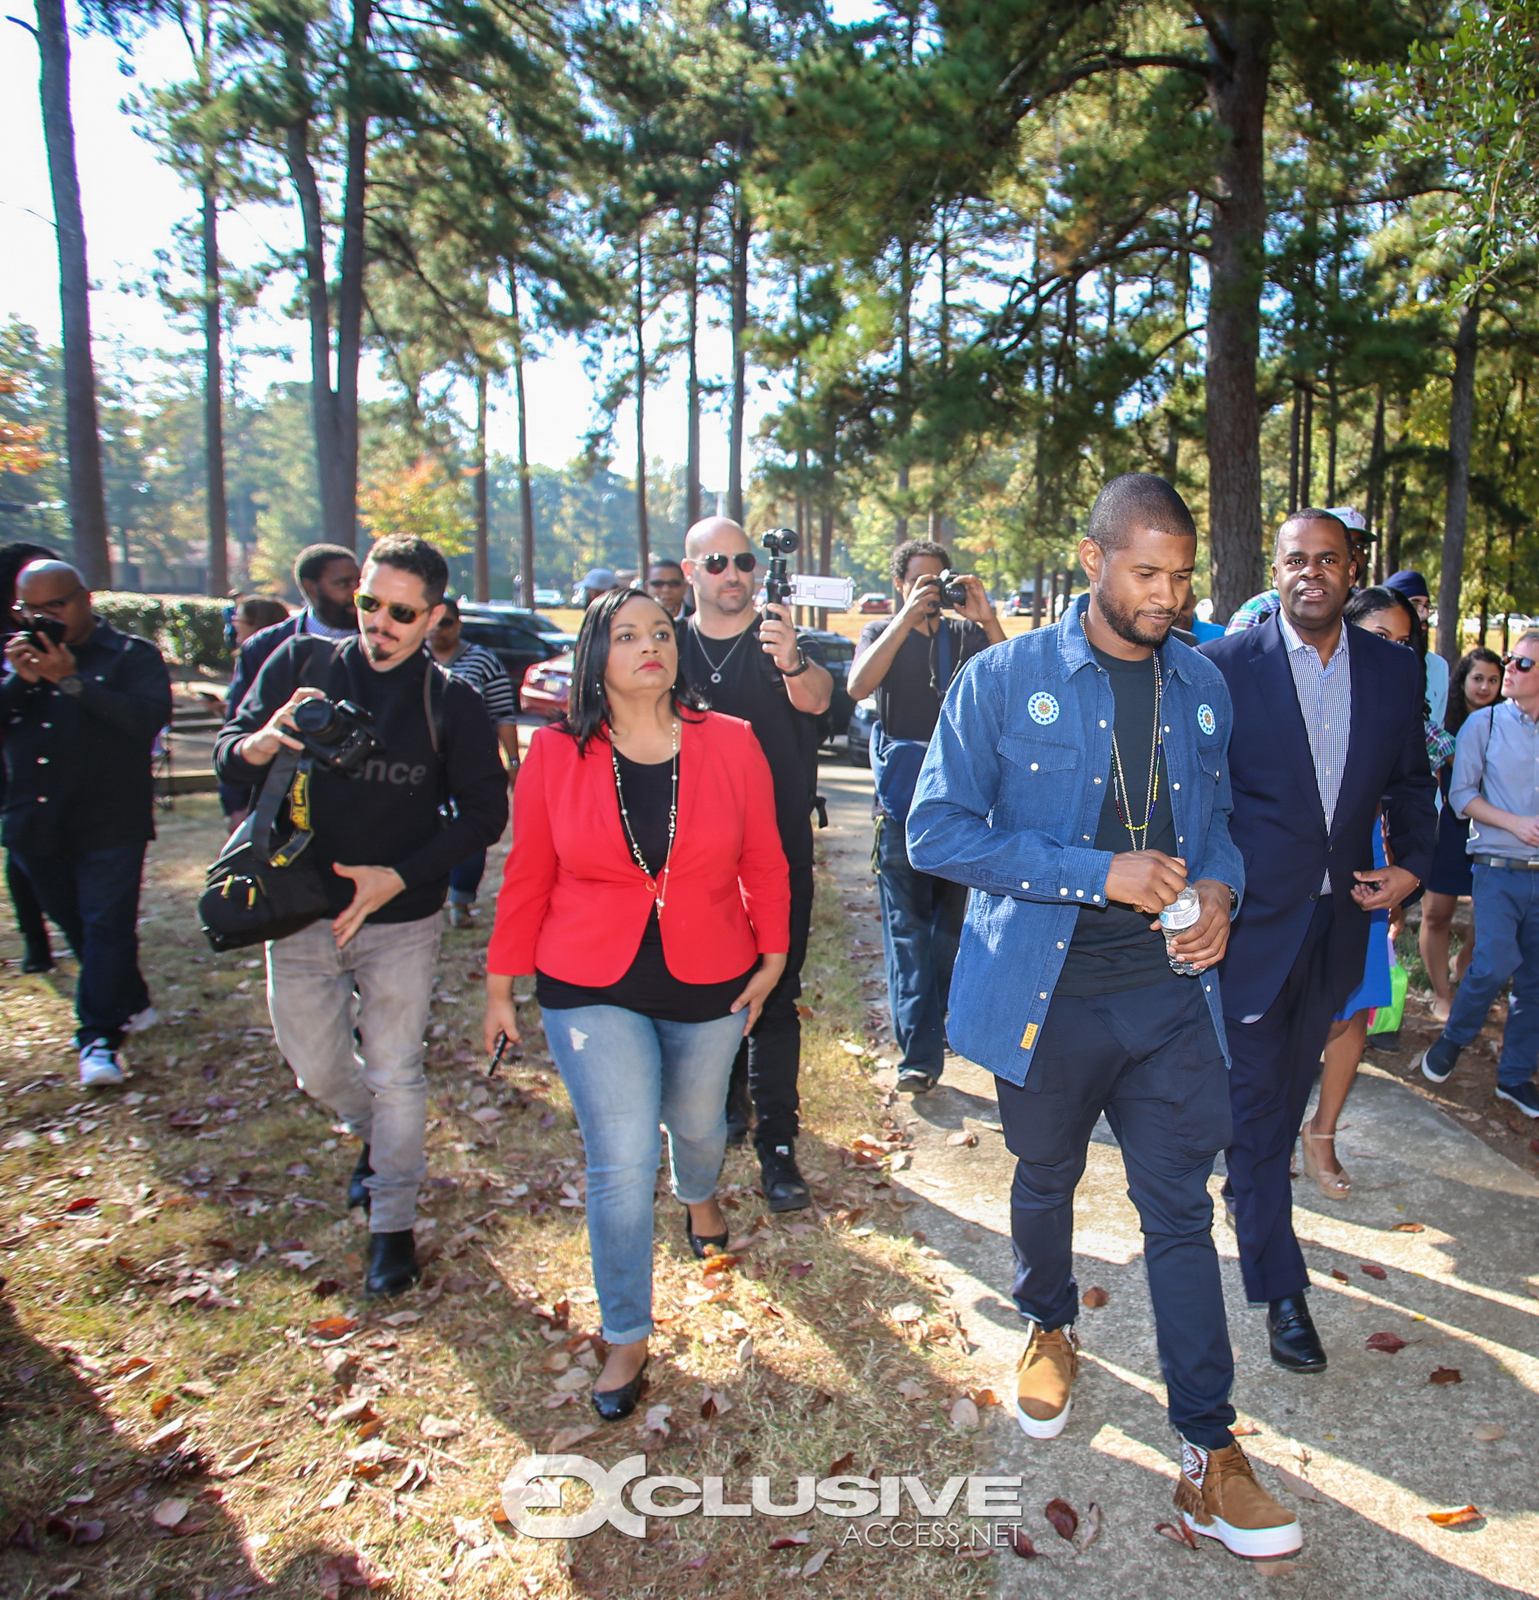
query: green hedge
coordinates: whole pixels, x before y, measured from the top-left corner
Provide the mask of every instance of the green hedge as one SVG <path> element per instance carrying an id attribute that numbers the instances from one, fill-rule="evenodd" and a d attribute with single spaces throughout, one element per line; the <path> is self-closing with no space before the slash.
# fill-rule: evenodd
<path id="1" fill-rule="evenodd" d="M 93 595 L 93 608 L 108 623 L 119 630 L 152 640 L 168 658 L 185 668 L 225 673 L 231 668 L 231 654 L 224 640 L 224 601 L 202 597 L 150 595 L 132 592 L 99 592 Z"/>

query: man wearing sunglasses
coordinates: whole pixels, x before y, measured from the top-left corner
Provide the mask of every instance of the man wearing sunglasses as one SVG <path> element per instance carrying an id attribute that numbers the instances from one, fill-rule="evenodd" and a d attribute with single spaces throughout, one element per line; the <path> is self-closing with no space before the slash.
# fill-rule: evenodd
<path id="1" fill-rule="evenodd" d="M 7 673 L 0 687 L 0 721 L 8 724 L 4 744 L 7 779 L 2 841 L 31 884 L 46 914 L 63 931 L 80 964 L 75 997 L 80 1082 L 87 1089 L 123 1083 L 122 1037 L 155 1021 L 147 988 L 138 966 L 137 919 L 145 846 L 154 837 L 153 764 L 154 741 L 172 717 L 169 669 L 151 642 L 120 633 L 92 614 L 92 597 L 75 568 L 58 560 L 40 560 L 23 567 L 16 581 L 20 628 L 5 647 Z"/>
<path id="2" fill-rule="evenodd" d="M 675 620 L 684 615 L 686 599 L 689 589 L 681 563 L 670 558 L 660 558 L 652 561 L 649 567 L 646 587 L 649 592 Z"/>
<path id="3" fill-rule="evenodd" d="M 347 701 L 367 713 L 379 746 L 351 776 L 316 763 L 310 777 L 310 858 L 322 866 L 333 915 L 266 945 L 269 1009 L 278 1046 L 305 1091 L 331 1109 L 364 1144 L 348 1189 L 348 1203 L 368 1209 L 371 1239 L 364 1292 L 371 1297 L 399 1293 L 419 1277 L 413 1234 L 417 1190 L 426 1172 L 424 1047 L 440 937 L 440 915 L 454 866 L 497 841 L 508 819 L 506 780 L 487 707 L 471 683 L 444 675 L 423 646 L 442 614 L 448 567 L 437 547 L 415 537 L 393 536 L 376 542 L 364 564 L 355 600 L 358 632 L 339 645 L 303 636 L 287 640 L 273 653 L 216 742 L 215 766 L 229 782 L 259 786 L 280 750 L 302 751 L 293 714 L 305 700 Z"/>
<path id="4" fill-rule="evenodd" d="M 1440 1037 L 1425 1053 L 1420 1066 L 1425 1078 L 1440 1084 L 1452 1074 L 1462 1049 L 1474 1040 L 1505 983 L 1511 979 L 1511 995 L 1495 1094 L 1530 1118 L 1539 1118 L 1539 1093 L 1534 1080 L 1539 1061 L 1539 630 L 1523 635 L 1505 662 L 1502 702 L 1468 717 L 1459 732 L 1448 805 L 1471 820 L 1467 849 L 1472 861 L 1475 937 L 1474 955 Z"/>
<path id="5" fill-rule="evenodd" d="M 681 667 L 687 680 L 705 696 L 712 709 L 749 721 L 767 758 L 774 786 L 778 826 L 791 874 L 791 946 L 784 974 L 767 999 L 755 1028 L 739 1053 L 729 1097 L 729 1123 L 739 1139 L 747 1126 L 750 1095 L 756 1119 L 755 1140 L 765 1198 L 772 1212 L 794 1211 L 810 1205 L 810 1192 L 795 1162 L 794 1143 L 798 1133 L 800 1022 L 796 1007 L 810 924 L 813 893 L 813 844 L 810 818 L 821 717 L 832 697 L 832 679 L 815 644 L 802 645 L 784 607 L 766 605 L 760 614 L 753 607 L 758 560 L 740 524 L 721 516 L 695 523 L 686 536 L 684 570 L 696 597 L 695 617 L 678 625 Z"/>

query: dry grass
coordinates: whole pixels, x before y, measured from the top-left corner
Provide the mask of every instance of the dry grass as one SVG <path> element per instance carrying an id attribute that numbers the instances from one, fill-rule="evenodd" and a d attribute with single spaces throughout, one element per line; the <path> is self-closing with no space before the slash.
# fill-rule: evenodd
<path id="1" fill-rule="evenodd" d="M 21 978 L 15 934 L 0 933 L 5 1030 L 0 1045 L 0 1424 L 6 1465 L 0 1503 L 0 1593 L 228 1600 L 248 1592 L 309 1598 L 327 1592 L 327 1564 L 355 1553 L 399 1595 L 759 1596 L 780 1591 L 823 1544 L 836 1547 L 818 1582 L 849 1596 L 982 1593 L 986 1564 L 944 1552 L 862 1553 L 834 1519 L 654 1519 L 646 1542 L 608 1530 L 574 1543 L 523 1539 L 495 1526 L 499 1484 L 515 1460 L 594 1420 L 583 1395 L 548 1405 L 596 1364 L 596 1316 L 583 1227 L 581 1151 L 570 1109 L 537 1036 L 504 1079 L 487 1084 L 477 1054 L 480 933 L 447 935 L 430 1057 L 430 1173 L 419 1240 L 437 1250 L 422 1290 L 381 1308 L 358 1297 L 362 1224 L 342 1212 L 342 1185 L 355 1155 L 321 1110 L 297 1094 L 267 1032 L 261 974 L 246 955 L 210 957 L 190 918 L 191 899 L 220 833 L 211 802 L 188 801 L 162 829 L 143 902 L 145 963 L 165 1025 L 129 1047 L 135 1075 L 127 1091 L 85 1098 L 75 1087 L 67 977 Z M 882 1168 L 850 1153 L 857 1136 L 881 1141 L 885 1106 L 860 1060 L 839 1045 L 860 1023 L 864 953 L 852 954 L 836 895 L 823 893 L 809 972 L 803 1164 L 815 1178 L 818 1211 L 776 1220 L 764 1213 L 748 1156 L 730 1157 L 724 1198 L 743 1259 L 708 1283 L 683 1246 L 672 1201 L 659 1205 L 653 1386 L 645 1404 L 670 1408 L 665 1436 L 636 1418 L 573 1445 L 607 1464 L 645 1450 L 656 1472 L 726 1477 L 729 1498 L 764 1474 L 785 1499 L 797 1474 L 910 1472 L 932 1485 L 971 1466 L 972 1440 L 951 1430 L 948 1404 L 974 1378 L 929 1263 Z M 769 1538 L 800 1526 L 812 1543 L 771 1553 Z M 170 1499 L 187 1507 L 169 1530 L 153 1514 Z M 918 1322 L 891 1317 L 903 1301 L 924 1308 Z"/>

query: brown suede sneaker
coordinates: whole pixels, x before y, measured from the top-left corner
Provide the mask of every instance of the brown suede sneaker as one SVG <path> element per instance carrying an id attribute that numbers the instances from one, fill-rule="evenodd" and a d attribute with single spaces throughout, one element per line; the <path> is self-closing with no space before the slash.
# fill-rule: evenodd
<path id="1" fill-rule="evenodd" d="M 1051 1439 L 1061 1433 L 1068 1419 L 1071 1407 L 1070 1391 L 1077 1372 L 1078 1345 L 1073 1326 L 1048 1330 L 1035 1325 L 1017 1368 L 1017 1420 L 1026 1435 L 1038 1439 Z"/>
<path id="2" fill-rule="evenodd" d="M 1302 1548 L 1301 1525 L 1260 1486 L 1239 1443 L 1211 1452 L 1182 1440 L 1182 1473 L 1175 1492 L 1175 1504 L 1191 1532 L 1219 1539 L 1231 1553 L 1250 1559 L 1290 1556 Z"/>

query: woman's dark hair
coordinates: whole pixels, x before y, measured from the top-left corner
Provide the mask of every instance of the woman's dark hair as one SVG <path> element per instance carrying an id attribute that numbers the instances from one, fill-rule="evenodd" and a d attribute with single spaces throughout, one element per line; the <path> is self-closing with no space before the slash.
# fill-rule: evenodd
<path id="1" fill-rule="evenodd" d="M 1444 726 L 1449 733 L 1457 733 L 1471 713 L 1465 690 L 1466 681 L 1473 666 L 1478 663 L 1496 667 L 1500 679 L 1502 664 L 1501 657 L 1487 647 L 1479 646 L 1468 651 L 1454 668 L 1450 680 Z M 1499 703 L 1503 697 L 1499 691 L 1495 703 Z"/>
<path id="2" fill-rule="evenodd" d="M 1426 699 L 1426 662 L 1427 640 L 1426 628 L 1415 606 L 1402 593 L 1384 586 L 1373 586 L 1359 590 L 1350 597 L 1343 611 L 1344 621 L 1356 625 L 1364 625 L 1368 618 L 1388 610 L 1399 610 L 1410 622 L 1409 643 L 1421 665 L 1425 715 L 1429 714 Z"/>
<path id="3" fill-rule="evenodd" d="M 604 680 L 610 649 L 610 629 L 615 613 L 631 600 L 642 599 L 662 613 L 677 634 L 677 626 L 652 595 L 637 587 L 614 588 L 595 598 L 587 608 L 576 643 L 567 714 L 557 725 L 573 737 L 584 756 L 590 741 L 601 736 L 607 739 L 609 708 Z M 685 711 L 702 712 L 708 709 L 704 699 L 687 683 L 681 662 L 670 695 L 673 712 L 683 718 Z"/>
<path id="4" fill-rule="evenodd" d="M 238 601 L 235 610 L 236 617 L 256 630 L 279 624 L 287 620 L 289 613 L 289 608 L 276 598 L 260 595 L 246 595 Z"/>
<path id="5" fill-rule="evenodd" d="M 0 623 L 10 617 L 15 604 L 16 582 L 21 570 L 33 561 L 60 559 L 53 551 L 33 543 L 21 541 L 0 546 Z"/>

